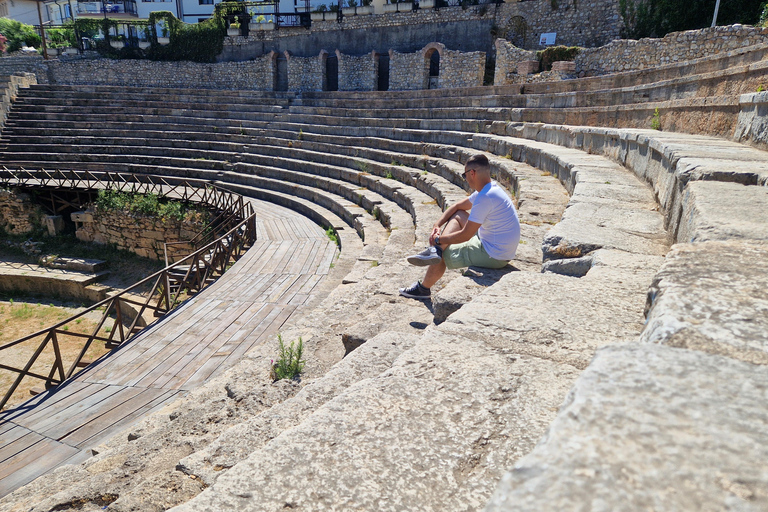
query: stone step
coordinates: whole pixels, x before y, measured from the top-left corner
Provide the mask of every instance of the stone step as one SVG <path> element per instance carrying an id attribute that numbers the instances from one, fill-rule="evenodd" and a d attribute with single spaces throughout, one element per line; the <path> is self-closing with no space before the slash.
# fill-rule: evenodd
<path id="1" fill-rule="evenodd" d="M 76 112 L 86 107 L 90 113 L 107 114 L 120 114 L 127 111 L 137 114 L 151 113 L 182 112 L 187 115 L 195 114 L 199 115 L 204 114 L 210 117 L 214 117 L 214 113 L 219 114 L 226 113 L 231 115 L 242 113 L 273 113 L 282 111 L 284 107 L 259 104 L 211 104 L 191 102 L 157 101 L 125 100 L 121 102 L 116 102 L 109 100 L 89 99 L 64 101 L 60 100 L 47 102 L 37 101 L 32 101 L 28 98 L 21 98 L 14 103 L 14 112 L 31 114 L 44 113 Z"/>
<path id="2" fill-rule="evenodd" d="M 170 97 L 174 95 L 190 98 L 207 97 L 216 103 L 222 99 L 236 99 L 241 98 L 245 100 L 258 99 L 273 99 L 277 101 L 289 101 L 295 98 L 297 94 L 290 92 L 279 92 L 248 90 L 228 90 L 220 89 L 214 90 L 155 87 L 88 85 L 36 84 L 26 94 L 32 96 L 40 96 L 70 98 L 80 98 L 91 97 L 95 95 L 105 97 L 118 97 L 135 96 L 141 98 L 155 98 Z"/>
<path id="3" fill-rule="evenodd" d="M 318 407 L 332 400 L 360 381 L 382 373 L 391 368 L 392 363 L 402 352 L 411 348 L 419 338 L 416 334 L 387 331 L 372 338 L 338 363 L 326 374 L 306 386 L 294 397 L 274 406 L 260 415 L 233 426 L 224 432 L 215 440 L 203 449 L 179 461 L 179 469 L 185 473 L 199 478 L 207 485 L 211 485 L 227 470 L 267 443 L 275 430 L 285 430 L 298 424 Z"/>
<path id="4" fill-rule="evenodd" d="M 124 109 L 101 109 L 97 111 L 86 112 L 76 109 L 59 112 L 27 112 L 13 108 L 8 115 L 8 121 L 24 120 L 29 121 L 50 121 L 78 123 L 98 123 L 104 121 L 115 123 L 145 122 L 154 123 L 183 124 L 214 124 L 221 121 L 252 126 L 246 123 L 269 121 L 274 118 L 277 113 L 271 112 L 231 112 L 190 111 L 183 109 L 133 109 L 127 114 Z"/>
<path id="5" fill-rule="evenodd" d="M 765 242 L 734 240 L 675 245 L 655 279 L 649 295 L 648 321 L 639 341 L 598 350 L 594 360 L 577 381 L 543 440 L 503 478 L 486 510 L 535 510 L 593 506 L 597 502 L 607 509 L 654 508 L 684 510 L 720 509 L 734 503 L 745 510 L 759 510 L 768 506 L 768 478 L 760 469 L 768 453 L 768 416 L 763 395 L 768 383 L 765 367 L 768 363 L 766 315 L 760 313 L 768 303 L 764 267 L 768 246 Z M 720 485 L 711 485 L 713 474 L 722 480 Z M 673 491 L 683 486 L 692 491 L 683 494 Z"/>
<path id="6" fill-rule="evenodd" d="M 656 269 L 643 264 L 620 273 L 581 278 L 524 272 L 511 272 L 440 326 L 429 326 L 415 345 L 398 356 L 388 371 L 360 381 L 315 409 L 313 413 L 291 428 L 271 431 L 249 456 L 221 474 L 214 484 L 190 501 L 171 510 L 180 511 L 207 509 L 273 509 L 289 504 L 293 508 L 374 509 L 464 510 L 481 508 L 490 497 L 505 468 L 532 450 L 547 428 L 566 394 L 597 348 L 637 336 L 642 327 L 642 311 L 646 287 Z M 244 455 L 221 450 L 221 458 L 200 456 L 190 458 L 208 479 L 212 471 L 204 465 L 220 460 L 229 464 Z M 367 485 L 348 487 L 364 474 Z M 312 465 L 294 464 L 298 456 L 312 461 Z M 501 310 L 515 312 L 509 315 L 493 314 Z"/>
<path id="7" fill-rule="evenodd" d="M 767 152 L 734 142 L 705 136 L 642 130 L 598 128 L 572 126 L 518 125 L 510 124 L 508 132 L 531 139 L 551 141 L 615 159 L 651 185 L 658 202 L 671 240 L 679 242 L 737 239 L 768 240 L 768 191 Z"/>
<path id="8" fill-rule="evenodd" d="M 57 115 L 54 119 L 42 120 L 34 120 L 22 118 L 10 120 L 6 123 L 6 128 L 11 134 L 18 128 L 34 129 L 41 133 L 66 133 L 66 130 L 75 129 L 109 129 L 122 130 L 136 128 L 151 130 L 161 130 L 165 128 L 172 131 L 183 131 L 214 132 L 214 136 L 218 132 L 245 135 L 258 133 L 254 131 L 262 129 L 268 125 L 268 121 L 259 121 L 220 119 L 178 118 L 163 116 L 138 116 L 139 119 L 118 121 L 114 120 L 114 116 L 106 116 L 101 120 L 62 120 Z"/>
<path id="9" fill-rule="evenodd" d="M 569 92 L 575 89 L 584 90 L 604 90 L 646 84 L 688 76 L 704 74 L 750 64 L 763 60 L 768 54 L 768 45 L 760 44 L 722 53 L 712 56 L 678 62 L 643 70 L 614 73 L 599 76 L 583 78 L 576 80 L 552 81 L 524 84 L 524 92 L 536 94 L 546 92 L 555 93 Z"/>

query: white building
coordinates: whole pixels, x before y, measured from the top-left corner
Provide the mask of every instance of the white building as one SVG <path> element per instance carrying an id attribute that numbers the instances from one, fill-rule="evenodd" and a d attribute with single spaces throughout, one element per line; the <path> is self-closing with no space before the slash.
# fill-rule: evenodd
<path id="1" fill-rule="evenodd" d="M 5 17 L 30 25 L 39 25 L 38 4 L 37 0 L 0 0 L 0 17 Z M 44 22 L 49 21 L 47 10 L 41 4 L 41 13 Z"/>

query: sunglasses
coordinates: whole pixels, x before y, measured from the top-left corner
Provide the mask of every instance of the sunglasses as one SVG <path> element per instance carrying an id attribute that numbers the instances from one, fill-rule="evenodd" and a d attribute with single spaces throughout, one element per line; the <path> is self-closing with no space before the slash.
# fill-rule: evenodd
<path id="1" fill-rule="evenodd" d="M 469 169 L 462 174 L 462 175 L 465 180 L 467 179 L 467 173 L 471 171 L 477 171 L 474 169 Z"/>

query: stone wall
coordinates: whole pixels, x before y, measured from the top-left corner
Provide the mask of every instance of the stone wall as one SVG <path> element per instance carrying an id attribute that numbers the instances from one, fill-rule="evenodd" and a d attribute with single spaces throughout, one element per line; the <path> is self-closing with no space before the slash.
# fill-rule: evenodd
<path id="1" fill-rule="evenodd" d="M 617 40 L 598 48 L 585 48 L 575 57 L 576 75 L 581 77 L 628 71 L 641 70 L 715 55 L 749 46 L 768 43 L 768 29 L 737 25 L 671 33 L 660 39 Z M 523 50 L 502 39 L 497 39 L 496 44 L 497 51 L 494 85 L 504 85 L 575 77 L 570 74 L 546 74 L 530 76 L 519 75 L 516 70 L 518 63 L 535 57 L 535 52 Z"/>
<path id="2" fill-rule="evenodd" d="M 0 189 L 0 229 L 10 234 L 18 235 L 30 233 L 37 227 L 41 227 L 41 220 L 44 214 L 39 206 L 31 198 L 28 194 L 14 190 L 4 190 Z"/>
<path id="3" fill-rule="evenodd" d="M 30 85 L 38 83 L 36 77 L 33 73 L 17 73 L 16 75 L 12 75 L 8 78 L 8 82 L 4 86 L 0 85 L 0 131 L 4 127 L 8 112 L 12 103 L 16 99 L 19 88 L 28 88 Z"/>
<path id="4" fill-rule="evenodd" d="M 288 74 L 288 90 L 296 92 L 321 91 L 325 89 L 326 79 L 326 64 L 327 52 L 321 51 L 320 56 L 310 57 L 297 57 L 289 54 L 287 60 Z"/>
<path id="5" fill-rule="evenodd" d="M 338 89 L 341 91 L 371 91 L 377 89 L 378 64 L 378 59 L 375 53 L 367 54 L 358 57 L 343 54 L 337 50 L 336 53 L 338 60 L 338 70 L 339 74 Z"/>
<path id="6" fill-rule="evenodd" d="M 584 76 L 590 76 L 625 71 L 638 70 L 715 55 L 749 46 L 768 42 L 768 29 L 734 25 L 671 33 L 660 39 L 645 38 L 640 40 L 616 40 L 600 48 L 585 49 L 576 58 L 577 71 Z"/>
<path id="7" fill-rule="evenodd" d="M 408 54 L 402 54 L 393 50 L 390 51 L 390 72 L 389 90 L 409 90 L 424 89 L 429 87 L 430 56 L 436 51 L 440 56 L 440 66 L 438 79 L 432 86 L 436 88 L 449 88 L 482 86 L 485 68 L 485 54 L 481 52 L 471 52 L 467 53 L 448 50 L 442 43 L 431 43 L 419 52 Z"/>
<path id="8" fill-rule="evenodd" d="M 101 211 L 97 209 L 72 214 L 72 219 L 77 224 L 76 236 L 81 241 L 115 245 L 119 249 L 132 252 L 140 256 L 156 260 L 164 260 L 164 243 L 182 242 L 192 239 L 196 234 L 204 229 L 205 225 L 200 214 L 188 214 L 183 221 L 167 219 L 121 211 Z M 193 252 L 195 248 L 192 244 L 183 243 L 176 245 L 168 246 L 168 253 L 173 262 Z"/>
<path id="9" fill-rule="evenodd" d="M 429 62 L 425 61 L 424 54 L 420 52 L 416 53 L 403 54 L 390 49 L 390 73 L 389 86 L 390 90 L 410 90 L 425 89 L 427 86 L 427 77 L 429 70 Z"/>
<path id="10" fill-rule="evenodd" d="M 441 54 L 439 88 L 450 88 L 482 86 L 484 77 L 486 56 L 484 52 L 461 52 L 444 49 Z"/>
<path id="11" fill-rule="evenodd" d="M 288 27 L 272 31 L 254 31 L 246 38 L 240 36 L 226 39 L 222 60 L 245 60 L 274 51 L 288 51 L 297 56 L 315 56 L 320 48 L 330 53 L 337 49 L 345 54 L 360 55 L 373 51 L 384 53 L 392 49 L 401 53 L 413 52 L 434 41 L 441 42 L 451 49 L 466 52 L 481 51 L 491 53 L 496 36 L 508 39 L 517 46 L 529 49 L 541 49 L 540 39 L 541 33 L 556 32 L 556 44 L 589 47 L 603 45 L 619 37 L 622 25 L 617 0 L 527 0 L 477 6 L 412 10 L 406 8 L 404 12 L 359 16 L 344 16 L 341 24 L 331 15 L 324 21 L 313 20 L 311 30 Z"/>
<path id="12" fill-rule="evenodd" d="M 495 72 L 494 79 L 494 85 L 504 85 L 514 83 L 516 78 L 518 63 L 536 59 L 536 52 L 519 48 L 507 40 L 499 38 L 495 42 L 496 52 Z"/>
<path id="13" fill-rule="evenodd" d="M 82 59 L 66 61 L 52 60 L 47 63 L 47 72 L 37 76 L 41 83 L 64 84 L 113 85 L 246 90 L 272 90 L 273 86 L 274 67 L 272 55 L 268 54 L 251 61 L 223 63 L 165 62 L 142 60 Z"/>

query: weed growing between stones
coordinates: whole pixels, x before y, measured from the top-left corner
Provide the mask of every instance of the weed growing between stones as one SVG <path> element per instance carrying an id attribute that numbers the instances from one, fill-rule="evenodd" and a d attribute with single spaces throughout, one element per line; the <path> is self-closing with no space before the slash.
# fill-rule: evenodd
<path id="1" fill-rule="evenodd" d="M 303 370 L 305 363 L 301 358 L 303 354 L 303 342 L 300 336 L 297 345 L 292 341 L 288 347 L 285 346 L 281 334 L 278 334 L 279 352 L 277 362 L 272 361 L 272 367 L 271 376 L 274 381 L 285 379 L 294 379 L 298 378 Z"/>
<path id="2" fill-rule="evenodd" d="M 661 131 L 661 126 L 659 109 L 657 107 L 651 119 L 651 127 L 652 129 Z"/>
<path id="3" fill-rule="evenodd" d="M 394 179 L 394 177 L 391 171 L 387 171 L 387 172 L 385 176 L 386 179 Z"/>
<path id="4" fill-rule="evenodd" d="M 763 92 L 765 89 L 763 85 L 761 84 L 757 86 L 756 92 Z M 768 6 L 766 6 L 767 7 L 768 9 Z"/>
<path id="5" fill-rule="evenodd" d="M 332 226 L 330 226 L 326 229 L 325 233 L 328 238 L 335 244 L 338 246 L 338 234 L 337 234 Z"/>

